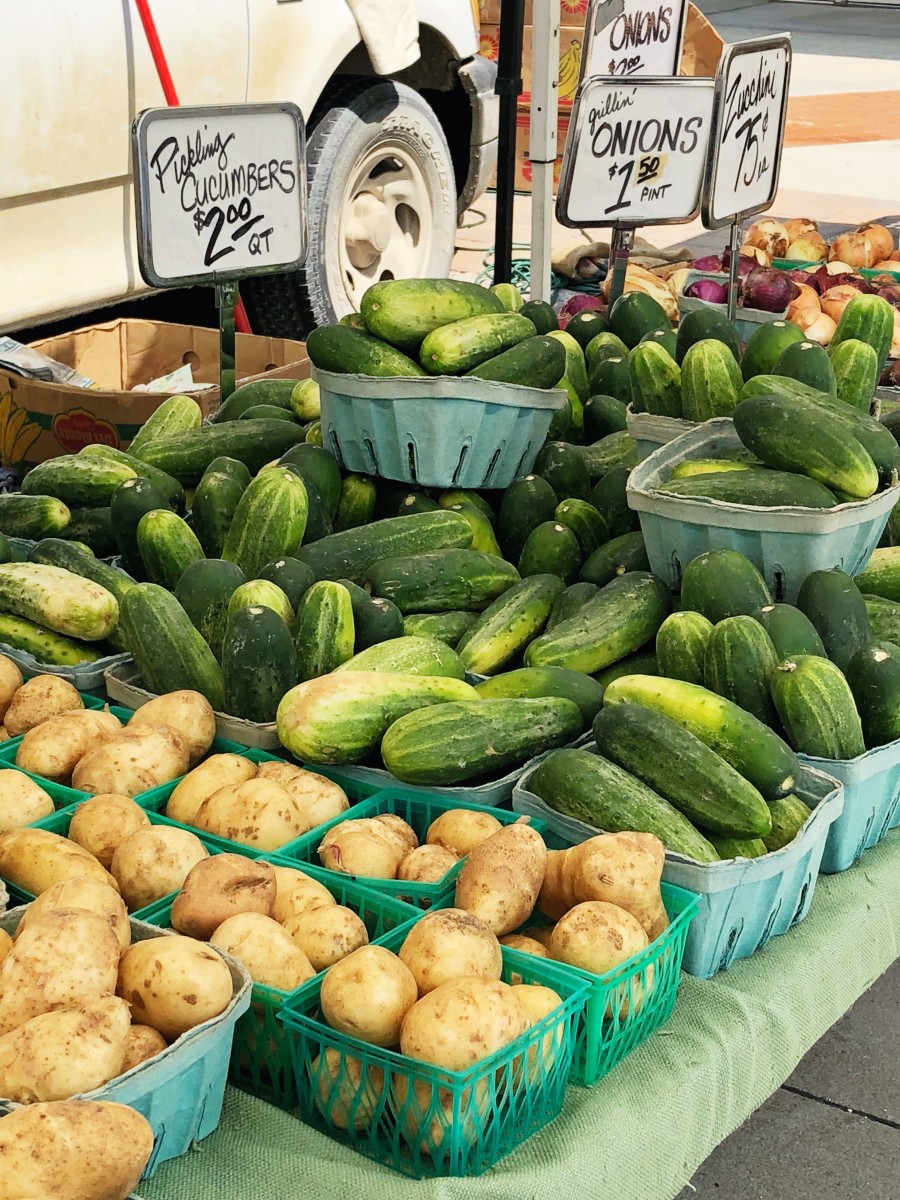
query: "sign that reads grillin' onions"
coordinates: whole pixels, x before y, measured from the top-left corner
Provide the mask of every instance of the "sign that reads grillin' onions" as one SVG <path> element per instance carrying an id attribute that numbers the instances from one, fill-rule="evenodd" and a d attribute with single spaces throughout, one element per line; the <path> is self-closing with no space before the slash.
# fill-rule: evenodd
<path id="1" fill-rule="evenodd" d="M 681 54 L 688 0 L 590 0 L 585 23 L 586 48 L 582 59 L 582 78 L 594 76 L 674 76 L 677 70 Z"/>
<path id="2" fill-rule="evenodd" d="M 220 284 L 247 276 L 301 267 L 306 254 L 306 199 L 305 132 L 299 109 L 291 103 L 272 104 L 148 109 L 136 117 L 132 137 L 140 268 L 147 283 L 160 287 L 206 282 Z"/>
<path id="3" fill-rule="evenodd" d="M 693 219 L 699 211 L 712 117 L 714 81 L 710 79 L 676 78 L 644 78 L 625 81 L 609 78 L 592 78 L 582 84 L 576 97 L 565 147 L 556 214 L 561 224 L 574 228 L 614 224 L 624 226 L 680 223 Z"/>
<path id="4" fill-rule="evenodd" d="M 785 126 L 792 57 L 790 33 L 732 44 L 725 47 L 719 63 L 715 83 L 715 102 L 709 171 L 705 183 L 702 209 L 704 226 L 715 229 L 769 209 L 777 191 Z"/>

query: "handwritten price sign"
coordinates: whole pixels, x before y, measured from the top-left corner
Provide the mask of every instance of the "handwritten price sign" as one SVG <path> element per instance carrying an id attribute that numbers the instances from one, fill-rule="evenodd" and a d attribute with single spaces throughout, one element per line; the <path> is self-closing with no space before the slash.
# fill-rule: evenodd
<path id="1" fill-rule="evenodd" d="M 776 37 L 735 43 L 725 48 L 718 67 L 709 174 L 704 191 L 703 218 L 705 227 L 713 229 L 769 209 L 777 191 L 784 134 L 791 66 L 791 43 L 789 33 Z"/>
<path id="2" fill-rule="evenodd" d="M 591 0 L 585 21 L 586 43 L 582 72 L 583 77 L 602 76 L 630 77 L 637 76 L 674 76 L 680 59 L 687 5 L 687 0 Z"/>
<path id="3" fill-rule="evenodd" d="M 136 118 L 133 134 L 140 267 L 144 279 L 155 286 L 175 286 L 199 282 L 224 282 L 248 275 L 296 269 L 304 262 L 306 247 L 306 190 L 304 134 L 301 115 L 295 105 L 285 104 L 146 110 Z"/>
<path id="4" fill-rule="evenodd" d="M 699 79 L 633 79 L 593 78 L 582 85 L 576 98 L 566 143 L 557 206 L 557 219 L 571 228 L 608 225 L 644 225 L 678 223 L 691 220 L 699 210 L 712 116 L 714 81 Z"/>

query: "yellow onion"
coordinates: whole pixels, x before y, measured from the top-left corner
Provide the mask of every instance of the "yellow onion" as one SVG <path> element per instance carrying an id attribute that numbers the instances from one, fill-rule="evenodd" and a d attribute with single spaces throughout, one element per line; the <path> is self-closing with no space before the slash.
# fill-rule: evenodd
<path id="1" fill-rule="evenodd" d="M 881 260 L 888 258 L 894 253 L 895 248 L 892 232 L 883 226 L 878 224 L 865 224 L 858 227 L 857 232 L 866 237 L 872 246 L 874 259 Z"/>
<path id="2" fill-rule="evenodd" d="M 683 291 L 689 277 L 692 273 L 692 268 L 682 268 L 669 275 L 666 281 L 670 289 L 674 291 L 676 295 L 680 295 Z"/>
<path id="3" fill-rule="evenodd" d="M 855 269 L 843 260 L 832 260 L 825 266 L 825 270 L 828 275 L 852 274 Z"/>
<path id="4" fill-rule="evenodd" d="M 818 226 L 817 222 L 809 218 L 795 218 L 785 221 L 784 225 L 788 235 L 789 242 L 804 238 L 809 234 L 814 232 L 818 232 Z"/>
<path id="5" fill-rule="evenodd" d="M 763 249 L 745 243 L 740 249 L 740 257 L 752 258 L 759 266 L 771 266 L 771 256 Z"/>
<path id="6" fill-rule="evenodd" d="M 875 259 L 873 246 L 869 238 L 858 232 L 840 234 L 833 241 L 829 257 L 833 261 L 839 261 L 849 266 L 851 270 L 868 267 Z"/>
<path id="7" fill-rule="evenodd" d="M 625 292 L 637 291 L 650 296 L 658 302 L 671 320 L 677 320 L 678 313 L 675 295 L 668 285 L 668 283 L 652 272 L 636 264 L 628 264 L 624 288 Z M 611 270 L 603 286 L 605 296 L 608 300 L 613 275 Z"/>
<path id="8" fill-rule="evenodd" d="M 821 261 L 827 256 L 828 248 L 824 238 L 816 231 L 811 231 L 789 245 L 786 256 L 789 259 L 797 261 Z"/>
<path id="9" fill-rule="evenodd" d="M 900 267 L 897 260 L 892 259 L 888 259 L 874 264 L 873 269 L 877 271 L 891 273 L 895 275 L 900 271 Z M 895 278 L 886 278 L 882 281 L 892 283 L 895 282 Z M 881 282 L 881 278 L 876 278 L 871 281 L 876 283 Z"/>
<path id="10" fill-rule="evenodd" d="M 780 222 L 770 219 L 763 219 L 750 226 L 745 235 L 744 241 L 746 245 L 763 250 L 770 258 L 783 258 L 786 254 L 790 238 L 786 227 Z"/>
<path id="11" fill-rule="evenodd" d="M 804 330 L 807 340 L 815 342 L 820 345 L 828 345 L 833 337 L 837 327 L 833 319 L 823 312 L 814 323 Z"/>
<path id="12" fill-rule="evenodd" d="M 822 294 L 820 301 L 821 310 L 833 320 L 837 322 L 846 307 L 860 292 L 857 288 L 849 284 L 843 284 L 832 288 Z"/>
<path id="13" fill-rule="evenodd" d="M 900 359 L 900 309 L 894 308 L 893 315 L 893 330 L 891 347 L 889 353 L 889 357 L 895 359 Z"/>
<path id="14" fill-rule="evenodd" d="M 804 332 L 817 321 L 821 314 L 821 309 L 819 295 L 811 286 L 797 283 L 800 293 L 789 305 L 786 314 L 786 319 L 798 326 Z"/>

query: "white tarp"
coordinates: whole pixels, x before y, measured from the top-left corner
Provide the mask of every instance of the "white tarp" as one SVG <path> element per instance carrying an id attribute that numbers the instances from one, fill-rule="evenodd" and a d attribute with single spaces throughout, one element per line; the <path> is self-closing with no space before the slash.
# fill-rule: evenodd
<path id="1" fill-rule="evenodd" d="M 420 56 L 418 37 L 418 17 L 416 0 L 347 0 L 354 17 L 376 73 L 380 75 L 389 75 L 400 71 L 416 62 Z"/>

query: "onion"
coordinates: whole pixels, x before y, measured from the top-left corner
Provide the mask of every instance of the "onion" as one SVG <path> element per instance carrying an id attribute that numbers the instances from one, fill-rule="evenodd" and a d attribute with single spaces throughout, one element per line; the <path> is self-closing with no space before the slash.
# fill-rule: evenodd
<path id="1" fill-rule="evenodd" d="M 876 261 L 889 258 L 895 250 L 893 236 L 890 230 L 880 224 L 865 224 L 858 227 L 857 232 L 867 238 L 873 249 L 873 257 Z"/>
<path id="2" fill-rule="evenodd" d="M 833 241 L 829 256 L 832 261 L 838 261 L 849 265 L 850 269 L 858 269 L 867 267 L 875 260 L 874 249 L 869 239 L 861 233 L 854 232 L 839 235 Z"/>
<path id="3" fill-rule="evenodd" d="M 836 322 L 823 311 L 813 324 L 804 331 L 808 340 L 824 346 L 829 344 L 837 328 Z"/>
<path id="4" fill-rule="evenodd" d="M 772 219 L 763 219 L 750 226 L 745 235 L 745 245 L 763 250 L 771 258 L 784 258 L 790 241 L 787 229 L 782 223 Z"/>
<path id="5" fill-rule="evenodd" d="M 805 331 L 818 320 L 821 310 L 818 293 L 812 288 L 807 285 L 799 284 L 799 295 L 792 300 L 787 309 L 786 319 Z"/>
<path id="6" fill-rule="evenodd" d="M 707 256 L 694 260 L 692 264 L 693 269 L 707 273 L 714 272 L 719 272 L 723 270 L 723 261 L 719 256 L 713 255 L 707 255 Z"/>
<path id="7" fill-rule="evenodd" d="M 795 218 L 784 222 L 790 243 L 807 235 L 814 232 L 818 232 L 818 225 L 814 220 L 807 218 Z"/>
<path id="8" fill-rule="evenodd" d="M 900 387 L 900 356 L 892 362 L 888 362 L 882 375 L 879 382 L 883 386 L 887 386 Z"/>
<path id="9" fill-rule="evenodd" d="M 666 281 L 669 288 L 674 291 L 675 296 L 681 295 L 690 277 L 694 272 L 694 267 L 688 268 L 681 268 L 669 275 Z"/>
<path id="10" fill-rule="evenodd" d="M 893 281 L 891 283 L 876 287 L 876 294 L 886 300 L 892 305 L 896 307 L 900 304 L 900 285 Z"/>
<path id="11" fill-rule="evenodd" d="M 852 299 L 859 294 L 859 290 L 851 284 L 844 284 L 833 287 L 822 294 L 820 302 L 822 311 L 832 318 L 835 322 L 839 320 L 842 313 Z"/>
<path id="12" fill-rule="evenodd" d="M 828 252 L 828 248 L 824 238 L 815 230 L 789 244 L 786 256 L 789 260 L 808 261 L 819 261 L 825 259 Z"/>
<path id="13" fill-rule="evenodd" d="M 895 308 L 893 314 L 893 332 L 891 345 L 889 353 L 890 358 L 900 359 L 900 309 Z"/>
<path id="14" fill-rule="evenodd" d="M 603 303 L 600 297 L 582 294 L 576 294 L 567 299 L 558 314 L 560 328 L 565 329 L 569 320 L 579 312 L 587 310 L 591 311 L 600 309 Z"/>
<path id="15" fill-rule="evenodd" d="M 688 297 L 697 298 L 708 303 L 721 304 L 726 303 L 728 290 L 727 285 L 710 279 L 703 279 L 694 282 L 685 289 L 684 295 Z"/>
<path id="16" fill-rule="evenodd" d="M 757 266 L 771 266 L 771 257 L 765 250 L 745 244 L 740 249 L 740 254 L 741 260 L 747 259 L 752 265 L 751 269 Z"/>
<path id="17" fill-rule="evenodd" d="M 799 293 L 798 285 L 788 278 L 786 274 L 773 268 L 760 267 L 750 273 L 744 281 L 742 305 L 747 308 L 776 313 L 784 313 L 788 305 Z"/>
<path id="18" fill-rule="evenodd" d="M 872 269 L 878 271 L 886 273 L 891 273 L 895 274 L 900 272 L 900 266 L 898 266 L 898 262 L 892 259 L 887 259 L 880 262 L 876 263 Z"/>

